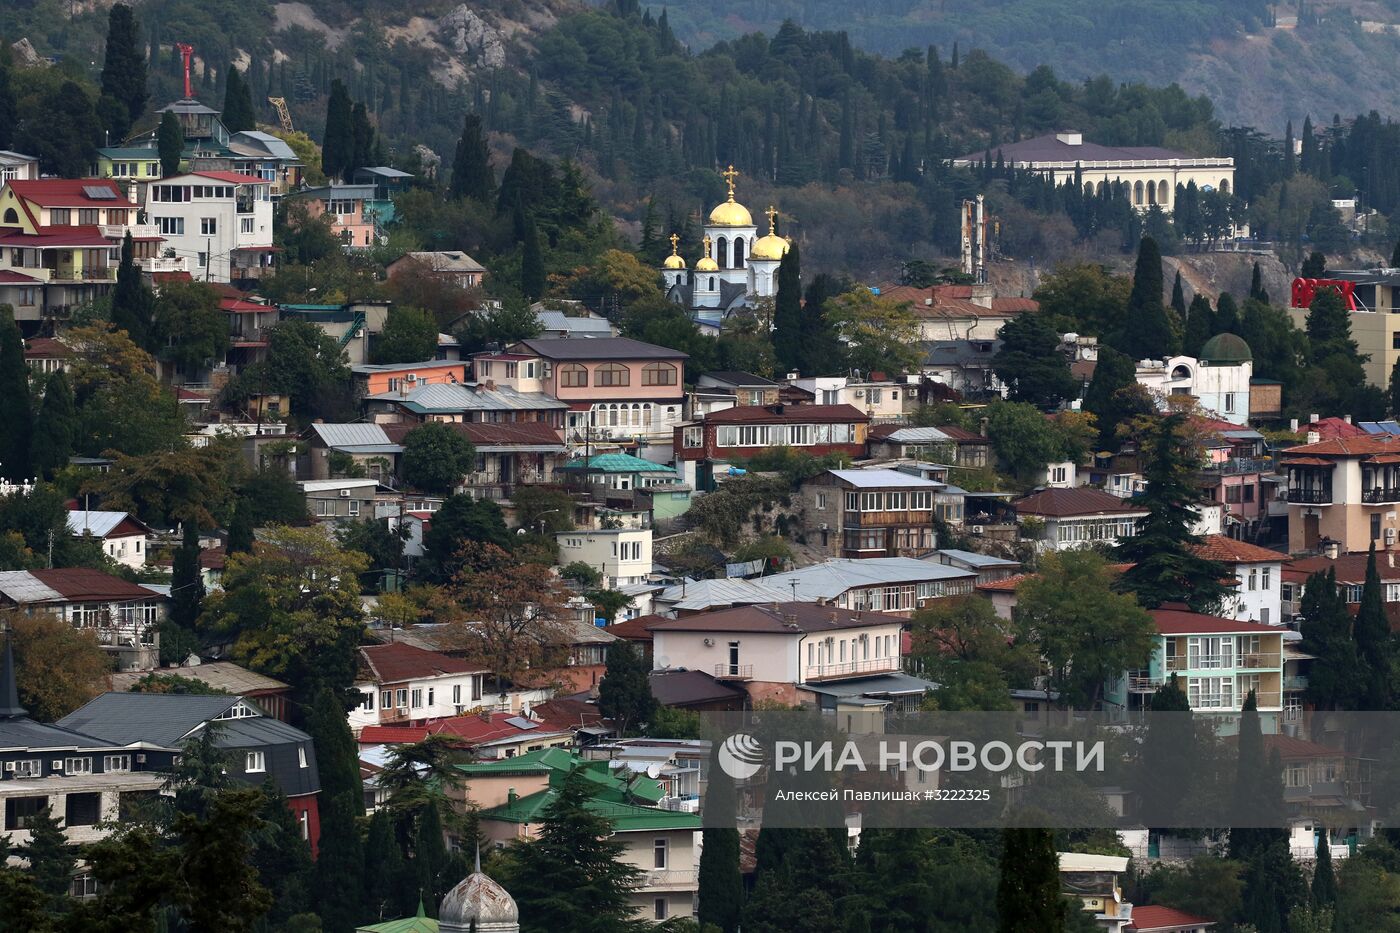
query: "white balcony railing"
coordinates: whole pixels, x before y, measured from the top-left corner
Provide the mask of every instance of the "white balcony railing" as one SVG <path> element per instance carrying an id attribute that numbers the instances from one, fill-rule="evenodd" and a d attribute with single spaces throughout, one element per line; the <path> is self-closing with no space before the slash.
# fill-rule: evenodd
<path id="1" fill-rule="evenodd" d="M 678 890 L 692 890 L 698 885 L 698 869 L 680 870 L 653 869 L 643 871 L 638 888 L 645 891 L 665 889 Z"/>
<path id="2" fill-rule="evenodd" d="M 899 658 L 881 658 L 817 665 L 813 665 L 807 668 L 807 680 L 809 681 L 872 673 L 890 672 L 899 670 Z"/>

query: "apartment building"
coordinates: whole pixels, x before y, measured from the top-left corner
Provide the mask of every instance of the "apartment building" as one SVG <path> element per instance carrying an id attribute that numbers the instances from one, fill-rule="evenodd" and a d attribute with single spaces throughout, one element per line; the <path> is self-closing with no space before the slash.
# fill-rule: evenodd
<path id="1" fill-rule="evenodd" d="M 1288 557 L 1282 553 L 1221 535 L 1209 535 L 1202 539 L 1196 550 L 1199 555 L 1225 564 L 1235 581 L 1221 615 L 1239 620 L 1275 625 L 1283 624 L 1282 603 L 1283 567 Z"/>
<path id="2" fill-rule="evenodd" d="M 772 447 L 793 447 L 815 456 L 838 452 L 854 457 L 863 456 L 869 415 L 849 405 L 778 405 L 768 406 L 741 406 L 708 413 L 701 418 L 676 427 L 673 450 L 683 480 L 696 488 L 713 489 L 713 461 L 744 460 Z"/>
<path id="3" fill-rule="evenodd" d="M 1120 539 L 1135 534 L 1137 524 L 1148 512 L 1130 501 L 1100 490 L 1080 486 L 1073 489 L 1050 489 L 1032 494 L 1014 502 L 1013 507 L 1024 529 L 1029 521 L 1040 523 L 1035 543 L 1041 550 L 1066 550 L 1095 544 L 1116 545 Z"/>
<path id="4" fill-rule="evenodd" d="M 1389 435 L 1368 435 L 1353 437 L 1341 437 L 1291 448 L 1283 453 L 1280 464 L 1287 477 L 1289 553 L 1318 552 L 1325 538 L 1336 542 L 1344 552 L 1366 551 L 1373 543 L 1380 549 L 1395 548 L 1400 527 L 1395 511 L 1400 500 L 1400 437 Z"/>
<path id="5" fill-rule="evenodd" d="M 611 588 L 630 586 L 645 582 L 651 573 L 653 565 L 652 540 L 653 536 L 651 528 L 618 528 L 614 529 L 583 529 L 557 533 L 556 538 L 559 548 L 559 565 L 564 566 L 579 561 L 600 571 L 606 587 Z"/>
<path id="6" fill-rule="evenodd" d="M 270 181 L 234 172 L 209 170 L 164 178 L 145 185 L 145 210 L 151 222 L 176 256 L 189 259 L 191 274 L 197 279 L 213 282 L 255 281 L 273 267 L 276 249 L 273 244 L 273 210 Z"/>
<path id="7" fill-rule="evenodd" d="M 132 514 L 122 511 L 95 511 L 83 509 L 77 509 L 66 513 L 68 532 L 76 537 L 90 536 L 101 541 L 104 554 L 116 562 L 132 569 L 139 570 L 145 565 L 149 552 L 148 546 L 151 529 Z"/>
<path id="8" fill-rule="evenodd" d="M 909 556 L 933 550 L 937 545 L 935 529 L 935 496 L 945 488 L 944 484 L 892 469 L 850 469 L 846 470 L 828 470 L 802 484 L 800 493 L 815 543 L 833 556 L 857 558 Z"/>
<path id="9" fill-rule="evenodd" d="M 363 702 L 347 714 L 351 727 L 357 733 L 366 726 L 408 724 L 460 715 L 464 711 L 482 705 L 483 683 L 488 671 L 470 662 L 400 642 L 359 648 L 359 671 L 354 685 L 363 695 Z"/>
<path id="10" fill-rule="evenodd" d="M 0 571 L 0 610 L 11 609 L 30 615 L 51 614 L 78 629 L 92 631 L 100 644 L 113 658 L 118 670 L 150 670 L 156 668 L 159 657 L 159 623 L 163 620 L 169 598 L 154 590 L 99 571 L 86 568 L 53 568 L 28 571 Z"/>

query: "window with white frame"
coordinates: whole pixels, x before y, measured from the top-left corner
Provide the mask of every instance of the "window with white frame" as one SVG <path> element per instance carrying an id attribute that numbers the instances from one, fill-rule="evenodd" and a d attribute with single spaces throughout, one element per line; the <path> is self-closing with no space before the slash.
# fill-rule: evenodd
<path id="1" fill-rule="evenodd" d="M 823 511 L 827 509 L 827 495 L 824 493 L 815 493 L 815 508 Z"/>
<path id="2" fill-rule="evenodd" d="M 408 692 L 407 688 L 398 688 L 396 691 L 396 706 L 400 709 L 406 709 L 408 706 Z"/>
<path id="3" fill-rule="evenodd" d="M 92 774 L 92 757 L 70 757 L 65 759 L 64 766 L 65 773 L 69 775 L 80 774 Z"/>
<path id="4" fill-rule="evenodd" d="M 156 217 L 154 219 L 162 236 L 181 236 L 185 233 L 184 226 L 184 218 L 180 217 Z"/>
<path id="5" fill-rule="evenodd" d="M 255 218 L 251 217 L 244 217 L 240 219 L 240 233 L 245 234 L 251 234 L 255 232 Z"/>
<path id="6" fill-rule="evenodd" d="M 910 506 L 911 510 L 928 510 L 932 508 L 932 495 L 931 491 L 917 491 L 910 494 Z"/>
<path id="7" fill-rule="evenodd" d="M 245 773 L 261 773 L 266 771 L 265 754 L 261 751 L 250 751 L 245 754 Z"/>
<path id="8" fill-rule="evenodd" d="M 411 691 L 411 704 L 412 708 L 421 708 L 423 704 L 423 693 L 421 689 L 416 688 Z"/>
<path id="9" fill-rule="evenodd" d="M 392 690 L 381 690 L 380 701 L 381 709 L 387 710 L 392 708 L 393 704 Z"/>
<path id="10" fill-rule="evenodd" d="M 124 754 L 118 755 L 110 755 L 104 756 L 103 763 L 103 773 L 116 773 L 129 772 L 131 769 L 131 759 L 130 755 Z"/>
<path id="11" fill-rule="evenodd" d="M 669 841 L 663 837 L 654 839 L 653 848 L 653 869 L 663 870 L 668 867 Z"/>
<path id="12" fill-rule="evenodd" d="M 14 761 L 14 774 L 16 778 L 34 778 L 42 776 L 42 759 L 26 759 Z"/>
<path id="13" fill-rule="evenodd" d="M 1188 704 L 1194 709 L 1231 708 L 1235 707 L 1234 692 L 1235 683 L 1233 677 L 1190 677 L 1188 681 Z"/>
<path id="14" fill-rule="evenodd" d="M 687 448 L 699 448 L 703 446 L 703 427 L 687 427 L 683 429 L 683 446 Z"/>
<path id="15" fill-rule="evenodd" d="M 461 697 L 462 691 L 461 684 L 454 684 L 452 688 L 452 701 L 453 705 L 461 705 Z"/>
<path id="16" fill-rule="evenodd" d="M 212 236 L 217 235 L 217 219 L 210 217 L 204 217 L 200 219 L 200 234 L 203 236 Z"/>
<path id="17" fill-rule="evenodd" d="M 1193 636 L 1188 638 L 1187 665 L 1190 670 L 1224 669 L 1234 667 L 1234 638 L 1229 636 Z"/>

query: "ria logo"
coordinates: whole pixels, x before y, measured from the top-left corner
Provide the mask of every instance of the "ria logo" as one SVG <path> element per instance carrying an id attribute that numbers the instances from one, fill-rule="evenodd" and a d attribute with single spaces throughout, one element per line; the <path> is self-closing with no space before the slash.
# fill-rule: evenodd
<path id="1" fill-rule="evenodd" d="M 718 757 L 721 768 L 727 775 L 736 780 L 749 780 L 763 767 L 764 761 L 763 746 L 753 736 L 745 733 L 737 733 L 725 739 L 719 750 Z"/>

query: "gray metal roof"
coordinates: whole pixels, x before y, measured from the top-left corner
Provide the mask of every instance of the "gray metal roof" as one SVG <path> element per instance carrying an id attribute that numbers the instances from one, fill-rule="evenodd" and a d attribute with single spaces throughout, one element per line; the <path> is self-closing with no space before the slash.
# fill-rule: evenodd
<path id="1" fill-rule="evenodd" d="M 64 599 L 62 594 L 43 583 L 27 571 L 0 571 L 0 594 L 18 604 L 25 604 Z"/>
<path id="2" fill-rule="evenodd" d="M 0 719 L 0 750 L 12 750 L 19 749 L 38 750 L 112 747 L 110 743 L 97 738 L 59 727 L 40 723 L 28 718 Z"/>
<path id="3" fill-rule="evenodd" d="M 938 688 L 936 683 L 902 673 L 892 673 L 846 680 L 801 684 L 802 689 L 817 693 L 835 697 L 877 697 L 887 695 L 904 695 L 921 693 Z"/>
<path id="4" fill-rule="evenodd" d="M 249 143 L 254 143 L 266 152 L 269 157 L 284 161 L 299 162 L 299 158 L 285 141 L 271 134 L 254 130 L 236 132 L 231 136 L 228 144 L 230 148 L 236 151 L 240 143 L 253 148 Z"/>
<path id="5" fill-rule="evenodd" d="M 1019 562 L 1012 560 L 959 549 L 939 549 L 936 553 L 942 557 L 946 556 L 951 559 L 959 561 L 973 567 L 1016 567 L 1020 566 Z"/>
<path id="6" fill-rule="evenodd" d="M 311 430 L 326 447 L 359 446 L 381 446 L 393 444 L 381 425 L 368 423 L 316 423 L 311 426 Z"/>
<path id="7" fill-rule="evenodd" d="M 91 534 L 95 537 L 104 537 L 128 517 L 129 513 L 122 511 L 91 511 L 82 509 L 68 512 L 66 516 L 68 531 L 75 535 Z"/>
<path id="8" fill-rule="evenodd" d="M 492 390 L 460 384 L 430 384 L 412 389 L 405 393 L 394 391 L 369 396 L 370 400 L 394 402 L 419 413 L 428 413 L 472 411 L 567 409 L 569 405 L 545 393 L 521 393 L 503 385 Z"/>
<path id="9" fill-rule="evenodd" d="M 850 590 L 870 586 L 934 581 L 976 577 L 971 571 L 908 557 L 859 559 L 835 558 L 804 568 L 763 578 L 764 584 L 786 594 L 785 599 L 793 599 L 792 580 L 798 581 L 794 596 L 801 601 L 831 600 Z"/>
<path id="10" fill-rule="evenodd" d="M 204 696 L 176 694 L 109 692 L 100 695 L 79 709 L 58 721 L 57 725 L 123 745 L 143 743 L 166 748 L 176 748 L 189 733 L 203 723 L 220 715 L 240 700 L 237 696 Z"/>
<path id="11" fill-rule="evenodd" d="M 945 484 L 888 468 L 870 469 L 828 470 L 833 475 L 857 488 L 903 488 L 914 487 L 934 489 L 942 488 Z"/>
<path id="12" fill-rule="evenodd" d="M 690 611 L 701 611 L 709 608 L 785 601 L 793 598 L 790 590 L 776 588 L 763 582 L 736 578 L 732 579 L 711 579 L 689 582 L 668 587 L 654 597 L 657 602 L 672 604 L 671 610 Z"/>
<path id="13" fill-rule="evenodd" d="M 444 272 L 485 272 L 485 268 L 474 258 L 462 251 L 410 251 L 400 258 L 409 258 L 427 264 L 433 271 Z"/>
<path id="14" fill-rule="evenodd" d="M 612 323 L 604 319 L 585 317 L 571 317 L 563 312 L 554 310 L 540 310 L 535 313 L 541 327 L 547 332 L 562 332 L 581 335 L 590 334 L 608 336 L 612 335 Z"/>
<path id="15" fill-rule="evenodd" d="M 947 442 L 953 439 L 936 427 L 903 427 L 879 440 L 903 444 L 932 443 Z"/>

